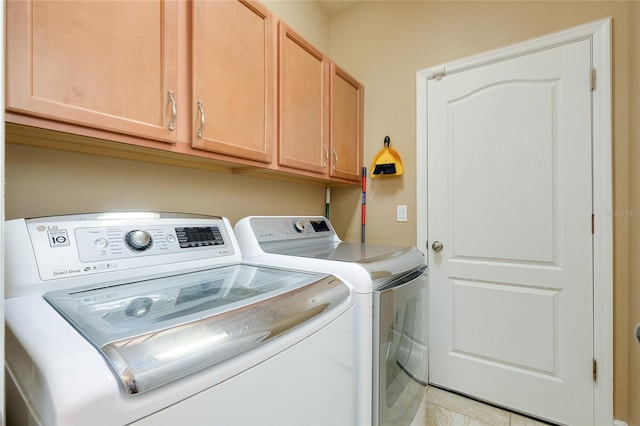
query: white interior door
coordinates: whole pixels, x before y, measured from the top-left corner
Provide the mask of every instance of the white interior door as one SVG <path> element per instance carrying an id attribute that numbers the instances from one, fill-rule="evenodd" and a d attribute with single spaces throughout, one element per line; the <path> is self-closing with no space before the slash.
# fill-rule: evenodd
<path id="1" fill-rule="evenodd" d="M 583 40 L 428 80 L 427 101 L 428 208 L 427 219 L 430 269 L 430 383 L 556 422 L 582 426 L 594 424 L 592 219 L 591 40 Z M 442 243 L 441 252 L 430 248 L 435 241 Z"/>

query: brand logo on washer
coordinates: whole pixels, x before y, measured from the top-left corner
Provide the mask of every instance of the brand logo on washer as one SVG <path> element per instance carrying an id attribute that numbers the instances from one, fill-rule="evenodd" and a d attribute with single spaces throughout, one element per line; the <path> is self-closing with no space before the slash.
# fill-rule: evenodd
<path id="1" fill-rule="evenodd" d="M 69 246 L 70 244 L 67 231 L 64 229 L 51 229 L 47 231 L 49 243 L 51 247 Z"/>

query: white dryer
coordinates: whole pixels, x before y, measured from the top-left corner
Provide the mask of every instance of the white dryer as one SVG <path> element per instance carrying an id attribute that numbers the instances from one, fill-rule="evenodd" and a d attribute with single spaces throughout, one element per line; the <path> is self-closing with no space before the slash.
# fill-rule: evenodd
<path id="1" fill-rule="evenodd" d="M 351 425 L 355 423 L 353 345 L 354 308 L 350 288 L 334 275 L 244 264 L 229 221 L 219 217 L 156 213 L 107 213 L 10 220 L 5 225 L 6 250 L 6 341 L 7 423 L 13 425 L 241 425 Z"/>
<path id="2" fill-rule="evenodd" d="M 324 217 L 251 216 L 241 219 L 234 228 L 245 262 L 255 265 L 285 267 L 335 275 L 351 286 L 354 296 L 357 322 L 355 331 L 357 380 L 356 393 L 357 402 L 356 413 L 358 424 L 388 425 L 409 424 L 415 415 L 424 395 L 428 379 L 427 298 L 428 271 L 424 256 L 417 248 L 343 242 L 338 237 L 330 222 Z"/>

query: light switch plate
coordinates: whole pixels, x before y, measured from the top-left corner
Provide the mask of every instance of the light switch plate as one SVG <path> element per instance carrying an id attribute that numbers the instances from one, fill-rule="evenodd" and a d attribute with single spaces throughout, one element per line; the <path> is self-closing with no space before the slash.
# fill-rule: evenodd
<path id="1" fill-rule="evenodd" d="M 400 222 L 407 222 L 408 218 L 407 217 L 407 205 L 397 205 L 397 221 Z"/>

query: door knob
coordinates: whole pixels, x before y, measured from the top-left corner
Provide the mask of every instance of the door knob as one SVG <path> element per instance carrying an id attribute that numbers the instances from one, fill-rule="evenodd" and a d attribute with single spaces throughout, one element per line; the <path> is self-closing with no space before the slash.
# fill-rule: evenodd
<path id="1" fill-rule="evenodd" d="M 432 243 L 432 248 L 435 252 L 439 252 L 443 249 L 443 245 L 441 242 L 437 241 L 436 241 Z"/>

